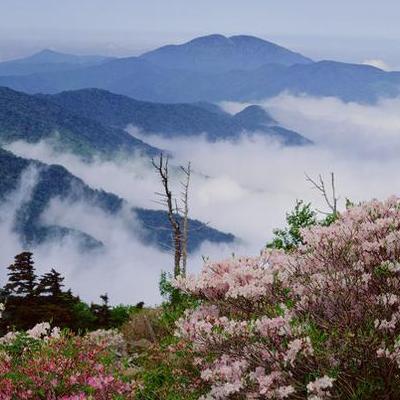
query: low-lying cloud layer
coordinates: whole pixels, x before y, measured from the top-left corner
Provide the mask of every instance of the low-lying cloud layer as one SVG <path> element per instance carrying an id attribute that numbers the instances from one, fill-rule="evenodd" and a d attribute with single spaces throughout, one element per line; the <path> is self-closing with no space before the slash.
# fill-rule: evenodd
<path id="1" fill-rule="evenodd" d="M 192 217 L 204 221 L 221 230 L 233 233 L 244 241 L 240 248 L 206 245 L 192 257 L 189 270 L 199 270 L 202 255 L 217 258 L 228 257 L 232 251 L 255 255 L 272 235 L 272 229 L 283 225 L 286 212 L 292 208 L 297 198 L 312 201 L 316 208 L 324 209 L 323 201 L 304 179 L 304 173 L 314 176 L 320 173 L 327 178 L 330 171 L 335 172 L 342 208 L 346 197 L 356 201 L 386 197 L 399 192 L 400 178 L 397 173 L 400 166 L 400 99 L 384 100 L 373 106 L 342 102 L 338 99 L 305 97 L 283 94 L 261 104 L 285 127 L 298 131 L 315 142 L 314 146 L 282 148 L 279 144 L 259 135 L 250 137 L 244 136 L 239 141 L 208 143 L 204 137 L 164 139 L 159 136 L 142 134 L 142 138 L 152 144 L 168 150 L 174 155 L 173 165 L 185 164 L 190 159 L 193 170 L 190 198 L 190 212 Z M 37 250 L 37 260 L 49 267 L 56 265 L 67 274 L 69 283 L 78 292 L 91 299 L 107 290 L 115 302 L 157 301 L 157 283 L 160 271 L 171 269 L 171 256 L 141 244 L 125 227 L 123 216 L 111 217 L 97 210 L 88 210 L 85 204 L 65 204 L 54 202 L 43 217 L 49 222 L 57 222 L 62 225 L 78 228 L 89 227 L 86 231 L 106 244 L 103 254 L 81 254 L 73 243 L 54 244 Z M 160 183 L 148 160 L 137 159 L 87 163 L 70 154 L 58 155 L 44 142 L 35 145 L 18 142 L 7 147 L 22 156 L 38 159 L 44 162 L 61 164 L 94 188 L 101 188 L 125 198 L 132 205 L 149 208 L 156 208 L 154 192 L 160 189 Z M 225 109 L 237 112 L 247 104 L 223 103 Z M 10 252 L 2 250 L 2 265 L 14 255 Z"/>

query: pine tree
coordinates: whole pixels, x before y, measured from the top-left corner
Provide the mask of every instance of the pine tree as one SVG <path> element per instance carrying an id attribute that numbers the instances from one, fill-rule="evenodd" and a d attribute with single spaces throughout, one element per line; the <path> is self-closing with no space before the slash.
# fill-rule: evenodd
<path id="1" fill-rule="evenodd" d="M 33 254 L 30 252 L 23 252 L 15 256 L 15 262 L 9 266 L 8 269 L 10 272 L 8 274 L 8 282 L 5 286 L 5 290 L 10 293 L 31 297 L 36 295 L 36 288 L 37 284 L 36 281 L 37 277 L 35 273 L 34 263 L 32 259 Z"/>
<path id="2" fill-rule="evenodd" d="M 106 328 L 108 328 L 110 323 L 110 318 L 111 316 L 109 304 L 109 298 L 107 293 L 104 294 L 99 296 L 102 301 L 102 304 L 99 309 L 98 319 L 99 319 L 100 324 Z"/>
<path id="3" fill-rule="evenodd" d="M 103 303 L 102 305 L 104 309 L 108 310 L 109 308 L 109 298 L 107 293 L 106 293 L 102 295 L 100 295 L 100 299 L 101 299 Z"/>
<path id="4" fill-rule="evenodd" d="M 48 294 L 53 297 L 58 297 L 62 294 L 62 290 L 64 278 L 62 275 L 53 268 L 52 268 L 50 272 L 43 275 L 39 282 L 38 289 L 39 294 Z"/>
<path id="5" fill-rule="evenodd" d="M 109 304 L 109 298 L 107 294 L 107 293 L 100 296 L 102 303 L 101 305 L 97 304 L 92 304 L 91 306 L 91 310 L 96 317 L 97 321 L 97 327 L 100 328 L 108 328 L 110 324 L 110 320 L 111 314 Z"/>

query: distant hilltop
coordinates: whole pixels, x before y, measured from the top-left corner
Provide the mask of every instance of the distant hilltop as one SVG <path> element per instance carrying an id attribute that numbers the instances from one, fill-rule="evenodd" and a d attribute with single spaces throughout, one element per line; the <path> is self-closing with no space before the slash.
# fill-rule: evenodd
<path id="1" fill-rule="evenodd" d="M 384 71 L 371 65 L 351 64 L 334 61 L 315 61 L 303 55 L 268 41 L 253 36 L 241 35 L 228 37 L 216 34 L 196 38 L 183 44 L 170 44 L 145 53 L 138 57 L 111 58 L 99 56 L 79 56 L 45 50 L 24 59 L 0 63 L 0 85 L 24 92 L 53 94 L 61 91 L 94 88 L 102 89 L 134 98 L 139 100 L 168 103 L 189 102 L 216 102 L 225 100 L 251 102 L 268 98 L 287 92 L 294 94 L 337 97 L 345 101 L 366 102 L 375 102 L 380 98 L 395 97 L 400 94 L 400 73 Z"/>
<path id="2" fill-rule="evenodd" d="M 219 71 L 244 70 L 254 69 L 270 63 L 288 66 L 296 64 L 307 64 L 312 62 L 312 60 L 298 53 L 293 52 L 285 48 L 271 42 L 252 36 L 241 35 L 228 37 L 216 34 L 196 38 L 182 45 L 168 45 L 146 53 L 140 57 L 154 64 L 168 68 L 181 68 L 215 72 Z"/>

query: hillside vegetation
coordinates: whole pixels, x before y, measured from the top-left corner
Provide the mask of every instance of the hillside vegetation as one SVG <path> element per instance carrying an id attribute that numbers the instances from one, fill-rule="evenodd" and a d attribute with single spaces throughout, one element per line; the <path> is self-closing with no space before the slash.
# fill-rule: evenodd
<path id="1" fill-rule="evenodd" d="M 400 200 L 394 197 L 382 202 L 376 200 L 358 205 L 348 204 L 348 210 L 319 220 L 309 204 L 298 203 L 294 211 L 288 215 L 288 228 L 276 231 L 274 239 L 258 257 L 238 257 L 216 262 L 207 261 L 198 276 L 179 276 L 172 280 L 163 274 L 160 289 L 166 300 L 161 307 L 154 309 L 142 308 L 133 312 L 121 328 L 122 335 L 115 331 L 98 331 L 78 336 L 44 324 L 20 333 L 10 332 L 0 340 L 0 392 L 4 398 L 15 398 L 16 393 L 23 393 L 25 399 L 50 398 L 75 399 L 168 399 L 172 400 L 209 399 L 395 399 L 399 397 L 399 369 L 400 239 Z M 7 285 L 4 292 L 21 287 L 29 293 L 29 273 L 9 282 L 25 282 L 24 286 Z M 4 316 L 7 317 L 8 305 L 6 294 Z"/>

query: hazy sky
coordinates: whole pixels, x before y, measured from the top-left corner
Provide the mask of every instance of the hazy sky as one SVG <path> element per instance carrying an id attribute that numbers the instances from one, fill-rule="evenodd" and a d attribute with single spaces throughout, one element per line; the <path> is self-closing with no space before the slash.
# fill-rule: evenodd
<path id="1" fill-rule="evenodd" d="M 212 33 L 235 34 L 252 34 L 278 42 L 316 58 L 333 58 L 359 62 L 371 58 L 382 59 L 389 64 L 400 65 L 399 47 L 400 41 L 400 25 L 398 19 L 400 12 L 400 2 L 396 0 L 336 0 L 332 1 L 314 0 L 125 0 L 0 0 L 0 59 L 6 59 L 26 54 L 47 47 L 65 51 L 74 51 L 82 53 L 95 52 L 117 55 L 131 55 L 161 44 L 184 41 L 197 35 Z"/>

